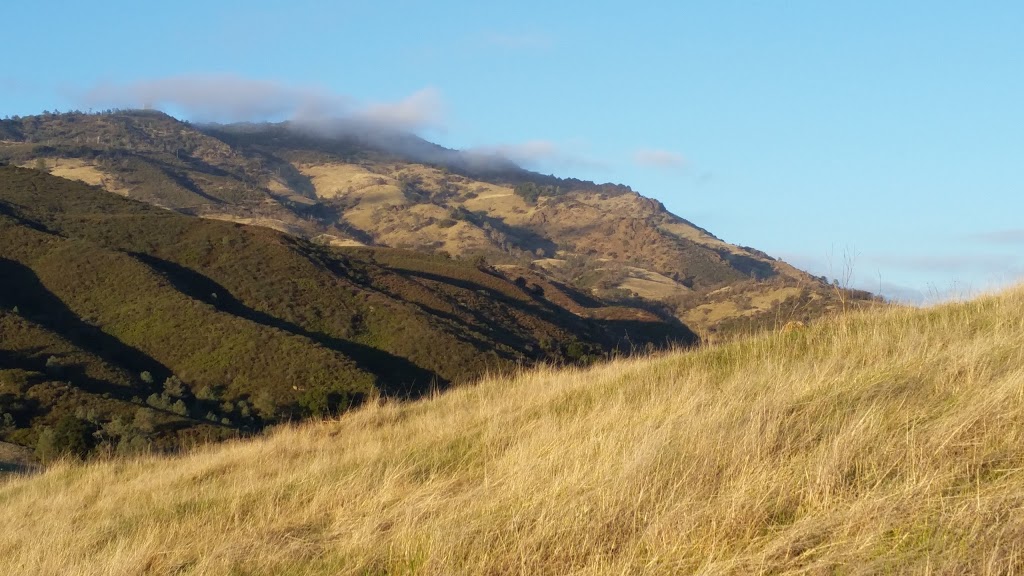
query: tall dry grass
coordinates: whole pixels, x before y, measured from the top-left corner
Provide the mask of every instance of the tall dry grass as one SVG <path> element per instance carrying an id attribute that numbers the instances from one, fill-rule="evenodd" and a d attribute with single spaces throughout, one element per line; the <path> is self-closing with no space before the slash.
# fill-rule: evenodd
<path id="1" fill-rule="evenodd" d="M 613 363 L 586 370 L 540 370 L 509 379 L 489 379 L 430 400 L 406 404 L 374 404 L 335 421 L 284 429 L 264 439 L 210 447 L 183 456 L 58 466 L 38 476 L 14 479 L 0 485 L 0 557 L 11 574 L 504 574 L 1011 573 L 1024 571 L 1024 290 L 925 310 L 893 309 L 850 315 L 787 334 L 766 335 L 717 347 Z"/>

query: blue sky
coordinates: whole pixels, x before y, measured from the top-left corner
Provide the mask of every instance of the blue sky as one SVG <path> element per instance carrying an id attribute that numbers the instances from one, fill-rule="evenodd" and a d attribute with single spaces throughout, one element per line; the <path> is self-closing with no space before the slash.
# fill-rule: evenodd
<path id="1" fill-rule="evenodd" d="M 194 1 L 151 3 L 104 1 L 90 3 L 42 1 L 5 6 L 4 45 L 11 47 L 0 70 L 0 115 L 29 115 L 44 110 L 152 104 L 189 119 L 285 118 L 310 111 L 366 114 L 389 119 L 447 147 L 499 149 L 540 172 L 627 184 L 729 242 L 756 247 L 818 274 L 839 277 L 852 262 L 854 284 L 890 295 L 916 299 L 974 292 L 1024 279 L 1024 3 L 900 1 L 536 2 L 492 3 L 444 0 L 430 2 Z"/>

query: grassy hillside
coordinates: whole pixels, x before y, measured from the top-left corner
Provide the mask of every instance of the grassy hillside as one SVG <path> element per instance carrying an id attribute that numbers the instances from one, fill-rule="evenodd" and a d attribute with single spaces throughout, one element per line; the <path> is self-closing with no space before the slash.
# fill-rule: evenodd
<path id="1" fill-rule="evenodd" d="M 891 309 L 852 314 L 785 333 L 773 333 L 714 347 L 580 369 L 533 371 L 514 378 L 493 378 L 416 403 L 372 403 L 335 421 L 282 429 L 269 437 L 200 449 L 188 455 L 56 466 L 41 475 L 10 479 L 0 487 L 0 553 L 17 573 L 337 574 L 878 573 L 1003 574 L 1024 571 L 1024 367 L 1024 290 L 925 310 Z"/>
<path id="2" fill-rule="evenodd" d="M 64 426 L 84 448 L 72 452 L 176 445 L 193 438 L 218 438 L 256 430 L 269 423 L 344 410 L 373 394 L 406 397 L 539 361 L 589 362 L 617 350 L 628 353 L 635 346 L 693 342 L 693 334 L 677 321 L 667 322 L 642 310 L 614 318 L 568 310 L 547 299 L 540 289 L 486 267 L 427 255 L 383 249 L 344 250 L 328 248 L 270 230 L 196 218 L 117 197 L 101 190 L 27 169 L 0 166 L 0 394 L 0 439 L 43 450 L 45 434 Z"/>

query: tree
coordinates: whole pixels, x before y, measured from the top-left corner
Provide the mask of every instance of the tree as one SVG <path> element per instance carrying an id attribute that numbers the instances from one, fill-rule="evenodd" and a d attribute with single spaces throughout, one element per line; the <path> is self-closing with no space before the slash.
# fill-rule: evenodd
<path id="1" fill-rule="evenodd" d="M 177 398 L 185 398 L 187 393 L 187 389 L 181 380 L 176 376 L 172 375 L 165 380 L 164 385 L 164 393 L 170 397 Z"/>
<path id="2" fill-rule="evenodd" d="M 132 424 L 132 427 L 142 433 L 151 433 L 155 428 L 155 420 L 153 411 L 147 408 L 139 408 L 135 413 Z"/>
<path id="3" fill-rule="evenodd" d="M 264 421 L 271 421 L 276 418 L 279 407 L 271 394 L 267 391 L 263 390 L 254 398 L 252 406 Z"/>
<path id="4" fill-rule="evenodd" d="M 221 396 L 220 391 L 218 388 L 205 385 L 196 393 L 196 398 L 206 401 L 215 402 L 219 401 Z"/>
<path id="5" fill-rule="evenodd" d="M 521 196 L 528 204 L 535 204 L 541 194 L 540 188 L 535 184 L 531 182 L 521 184 L 517 185 L 514 189 L 515 194 Z"/>
<path id="6" fill-rule="evenodd" d="M 47 428 L 40 434 L 36 447 L 37 456 L 46 463 L 63 456 L 69 456 L 81 459 L 85 457 L 91 449 L 93 444 L 92 427 L 86 422 L 69 414 L 61 418 L 53 428 Z"/>
<path id="7" fill-rule="evenodd" d="M 189 412 L 188 408 L 184 401 L 179 399 L 170 406 L 170 411 L 171 411 L 180 416 L 187 416 Z"/>

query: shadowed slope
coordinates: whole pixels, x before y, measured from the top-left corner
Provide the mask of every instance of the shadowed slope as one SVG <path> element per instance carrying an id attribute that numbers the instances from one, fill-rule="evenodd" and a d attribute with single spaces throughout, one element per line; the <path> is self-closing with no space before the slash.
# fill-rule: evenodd
<path id="1" fill-rule="evenodd" d="M 621 336 L 595 320 L 578 316 L 532 294 L 493 271 L 439 257 L 386 250 L 337 250 L 266 229 L 195 218 L 118 197 L 95 188 L 25 169 L 0 166 L 0 305 L 94 356 L 135 376 L 122 398 L 133 405 L 96 412 L 88 398 L 70 412 L 96 430 L 88 442 L 104 446 L 102 428 L 123 417 L 133 421 L 135 409 L 154 409 L 179 415 L 181 429 L 213 425 L 251 432 L 271 422 L 338 412 L 377 394 L 407 398 L 535 361 L 591 361 L 613 352 Z M 11 439 L 32 446 L 59 415 L 42 401 L 31 415 L 16 418 L 15 427 L 0 427 L 0 440 Z M 633 339 L 662 346 L 695 340 L 687 329 L 652 318 L 633 328 Z M 8 385 L 18 398 L 29 398 L 31 385 L 18 373 L 0 371 L 0 387 Z M 97 395 L 102 387 L 70 378 L 68 369 L 61 374 L 68 386 Z M 0 334 L 0 350 L 16 354 L 12 337 Z"/>

